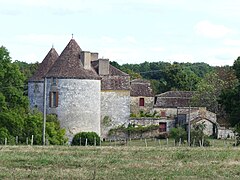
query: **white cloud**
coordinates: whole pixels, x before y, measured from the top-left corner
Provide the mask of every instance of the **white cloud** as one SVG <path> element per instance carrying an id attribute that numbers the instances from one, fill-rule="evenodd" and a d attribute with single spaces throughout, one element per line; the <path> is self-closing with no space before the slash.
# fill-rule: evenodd
<path id="1" fill-rule="evenodd" d="M 108 44 L 116 42 L 116 39 L 108 36 L 102 36 L 100 39 L 100 41 L 104 44 L 108 43 L 106 44 Z"/>
<path id="2" fill-rule="evenodd" d="M 224 41 L 224 45 L 231 46 L 240 46 L 240 40 L 229 39 L 225 39 Z"/>
<path id="3" fill-rule="evenodd" d="M 153 47 L 148 49 L 151 51 L 156 52 L 161 52 L 165 51 L 165 48 L 161 47 Z"/>
<path id="4" fill-rule="evenodd" d="M 181 62 L 193 62 L 194 60 L 194 58 L 192 54 L 189 54 L 181 53 L 179 54 L 174 54 L 167 57 L 165 58 L 168 60 L 172 62 L 174 61 Z"/>
<path id="5" fill-rule="evenodd" d="M 196 33 L 203 36 L 210 38 L 221 38 L 226 36 L 226 35 L 234 33 L 235 32 L 231 29 L 223 25 L 220 25 L 214 24 L 206 20 L 205 21 L 201 21 L 196 24 L 195 29 Z"/>
<path id="6" fill-rule="evenodd" d="M 39 44 L 39 43 L 47 45 L 46 44 L 52 43 L 54 44 L 57 43 L 55 44 L 66 42 L 70 37 L 69 35 L 69 37 L 65 35 L 61 35 L 45 34 L 29 34 L 25 35 L 18 35 L 16 38 L 17 41 L 23 41 L 23 42 Z"/>
<path id="7" fill-rule="evenodd" d="M 123 39 L 124 42 L 133 44 L 137 43 L 136 39 L 132 36 L 127 36 L 124 38 Z"/>

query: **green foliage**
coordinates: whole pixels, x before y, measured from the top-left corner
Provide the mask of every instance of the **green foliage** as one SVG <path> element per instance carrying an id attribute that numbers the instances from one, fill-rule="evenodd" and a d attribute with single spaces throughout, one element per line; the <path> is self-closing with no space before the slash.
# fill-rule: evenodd
<path id="1" fill-rule="evenodd" d="M 194 124 L 192 129 L 191 130 L 191 145 L 198 146 L 202 145 L 203 146 L 210 146 L 210 142 L 207 138 L 207 136 L 203 133 L 205 132 L 203 132 L 206 127 L 207 126 L 203 123 L 196 123 L 198 124 Z"/>
<path id="2" fill-rule="evenodd" d="M 96 145 L 100 145 L 100 138 L 97 133 L 93 132 L 79 132 L 81 133 L 77 133 L 74 137 L 71 143 L 71 145 L 80 145 L 84 146 L 86 142 L 86 138 L 87 140 L 87 145 L 92 145 L 90 146 Z M 94 144 L 95 143 L 97 144 Z"/>
<path id="3" fill-rule="evenodd" d="M 240 57 L 239 57 L 234 61 L 233 68 L 235 71 L 235 73 L 238 79 L 240 79 Z"/>
<path id="4" fill-rule="evenodd" d="M 4 46 L 0 47 L 0 70 L 1 68 L 0 75 L 0 93 L 2 97 L 0 99 L 3 103 L 3 96 L 4 98 L 5 104 L 4 102 L 5 108 L 16 109 L 22 107 L 25 109 L 29 108 L 28 107 L 28 102 L 27 97 L 24 96 L 24 90 L 23 92 L 24 86 L 24 82 L 25 78 L 23 74 L 20 71 L 17 65 L 11 63 L 11 58 L 8 51 Z"/>
<path id="5" fill-rule="evenodd" d="M 145 112 L 141 110 L 140 110 L 138 114 L 131 113 L 130 116 L 131 117 L 141 118 L 142 117 L 146 117 L 159 118 L 160 117 L 156 111 L 152 112 L 154 113 L 149 112 Z"/>
<path id="6" fill-rule="evenodd" d="M 108 116 L 104 116 L 102 124 L 105 126 L 110 126 L 111 125 L 111 121 L 112 121 L 110 117 Z"/>
<path id="7" fill-rule="evenodd" d="M 132 79 L 141 77 L 145 79 L 149 79 L 151 83 L 152 88 L 155 94 L 156 94 L 168 91 L 172 89 L 177 90 L 191 90 L 189 89 L 195 90 L 196 86 L 200 79 L 204 77 L 208 73 L 214 68 L 205 63 L 179 63 L 175 62 L 171 64 L 167 62 L 163 62 L 159 61 L 160 62 L 146 62 L 138 64 L 123 64 L 122 66 L 115 62 L 111 62 L 112 65 L 118 68 L 127 73 L 129 73 Z"/>
<path id="8" fill-rule="evenodd" d="M 240 123 L 239 123 L 235 126 L 236 140 L 237 141 L 236 144 L 233 145 L 238 146 L 240 145 Z"/>
<path id="9" fill-rule="evenodd" d="M 47 115 L 46 124 L 46 138 L 51 145 L 62 145 L 66 143 L 67 142 L 67 138 L 65 136 L 65 129 L 62 129 L 61 130 L 59 121 L 57 119 L 56 115 Z M 33 134 L 34 138 L 34 144 L 38 144 L 41 145 L 42 143 L 42 136 L 43 122 L 43 118 L 42 113 L 38 112 L 34 112 L 36 113 L 30 114 L 26 117 L 24 135 L 26 137 L 31 137 Z"/>
<path id="10" fill-rule="evenodd" d="M 180 140 L 180 138 L 183 143 L 186 139 L 187 141 L 187 133 L 184 128 L 180 127 L 175 127 L 177 128 L 171 128 L 170 131 L 170 137 L 174 139 L 176 141 L 174 142 L 179 142 Z"/>
<path id="11" fill-rule="evenodd" d="M 157 125 L 151 125 L 147 126 L 137 125 L 129 123 L 127 127 L 126 127 L 123 125 L 117 127 L 109 130 L 108 136 L 109 135 L 113 135 L 117 133 L 118 132 L 122 132 L 127 133 L 130 137 L 130 134 L 135 134 L 133 133 L 140 134 L 141 134 L 145 132 L 149 132 L 155 130 L 156 130 L 160 127 Z"/>

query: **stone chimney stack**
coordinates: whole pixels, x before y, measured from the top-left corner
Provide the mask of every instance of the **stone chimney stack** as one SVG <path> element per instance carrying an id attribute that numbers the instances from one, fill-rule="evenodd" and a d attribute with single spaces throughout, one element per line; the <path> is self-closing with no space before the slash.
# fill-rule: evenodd
<path id="1" fill-rule="evenodd" d="M 84 69 L 90 70 L 91 68 L 91 53 L 88 51 L 82 51 L 81 54 L 81 59 Z"/>
<path id="2" fill-rule="evenodd" d="M 98 72 L 99 70 L 99 75 L 109 75 L 109 59 L 99 59 L 99 67 Z"/>
<path id="3" fill-rule="evenodd" d="M 94 52 L 91 52 L 91 61 L 95 61 L 98 60 L 98 53 Z"/>

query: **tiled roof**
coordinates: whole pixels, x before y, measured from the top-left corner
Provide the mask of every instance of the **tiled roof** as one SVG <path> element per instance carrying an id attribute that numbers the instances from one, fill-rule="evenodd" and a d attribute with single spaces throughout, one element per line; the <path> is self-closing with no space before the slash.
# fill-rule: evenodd
<path id="1" fill-rule="evenodd" d="M 94 69 L 89 70 L 85 69 L 84 68 L 82 63 L 80 59 L 81 49 L 77 43 L 74 39 L 71 39 L 70 41 L 61 54 L 52 67 L 46 75 L 46 77 L 68 78 L 88 79 L 100 79 L 98 75 L 95 71 Z"/>
<path id="2" fill-rule="evenodd" d="M 141 96 L 152 97 L 154 96 L 152 90 L 151 85 L 149 81 L 140 79 L 135 79 L 137 80 L 132 80 L 131 83 L 131 88 L 130 95 L 133 96 Z"/>
<path id="3" fill-rule="evenodd" d="M 116 68 L 110 64 L 109 65 L 109 75 L 112 76 L 129 76 L 127 73 L 123 72 L 120 70 Z M 92 61 L 91 63 L 93 68 L 94 68 L 97 73 L 98 73 L 99 63 L 99 62 L 97 59 L 96 61 Z"/>
<path id="4" fill-rule="evenodd" d="M 189 105 L 190 100 L 192 97 L 194 93 L 195 92 L 189 91 L 170 91 L 157 95 L 156 96 L 156 102 L 154 106 L 156 107 L 169 108 L 184 107 L 188 107 Z"/>
<path id="5" fill-rule="evenodd" d="M 33 76 L 28 80 L 30 81 L 43 81 L 43 78 L 47 73 L 52 66 L 59 56 L 55 49 L 53 48 L 52 47 L 42 62 L 39 66 L 37 70 Z"/>
<path id="6" fill-rule="evenodd" d="M 158 97 L 176 97 L 181 98 L 192 97 L 194 93 L 193 91 L 168 91 L 166 92 L 161 94 L 155 95 Z"/>
<path id="7" fill-rule="evenodd" d="M 101 77 L 101 89 L 104 90 L 129 90 L 130 88 L 130 76 L 127 74 L 118 69 L 113 66 L 109 64 L 109 75 L 104 75 L 99 77 Z M 97 61 L 92 61 L 91 63 L 97 73 L 98 73 L 99 63 L 98 59 Z"/>

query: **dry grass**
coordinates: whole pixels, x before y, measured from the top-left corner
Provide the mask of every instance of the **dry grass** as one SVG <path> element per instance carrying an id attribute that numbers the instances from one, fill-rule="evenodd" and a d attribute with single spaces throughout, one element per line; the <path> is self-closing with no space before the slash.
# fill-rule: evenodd
<path id="1" fill-rule="evenodd" d="M 1 146 L 0 151 L 0 179 L 108 179 L 106 180 L 115 179 L 176 179 L 240 179 L 240 149 L 232 147 L 221 147 L 199 148 L 177 147 L 144 147 L 134 146 L 112 147 L 78 147 L 56 146 L 43 147 L 39 146 Z"/>

